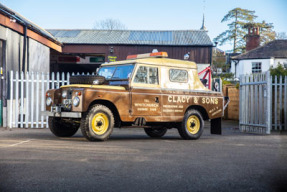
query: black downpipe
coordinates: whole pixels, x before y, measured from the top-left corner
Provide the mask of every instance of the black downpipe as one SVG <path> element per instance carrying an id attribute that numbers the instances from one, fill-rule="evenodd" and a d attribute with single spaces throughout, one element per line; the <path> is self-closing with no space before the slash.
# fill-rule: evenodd
<path id="1" fill-rule="evenodd" d="M 22 63 L 22 72 L 25 72 L 25 68 L 26 58 L 26 54 L 27 40 L 27 27 L 25 23 L 24 28 L 24 35 L 23 50 L 23 55 L 22 60 L 23 58 Z"/>
<path id="2" fill-rule="evenodd" d="M 239 60 L 234 60 L 235 64 L 235 66 L 234 64 L 235 72 L 234 76 L 236 79 L 237 70 L 237 66 L 239 62 Z"/>
<path id="3" fill-rule="evenodd" d="M 28 73 L 29 69 L 29 65 L 30 61 L 29 60 L 30 56 L 29 52 L 30 54 L 29 50 L 30 50 L 29 46 L 30 42 L 28 37 L 27 39 L 27 63 L 26 68 Z"/>

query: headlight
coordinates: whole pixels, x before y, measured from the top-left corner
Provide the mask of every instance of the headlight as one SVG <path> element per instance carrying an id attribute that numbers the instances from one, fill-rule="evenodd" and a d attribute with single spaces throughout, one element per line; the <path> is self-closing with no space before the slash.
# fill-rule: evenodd
<path id="1" fill-rule="evenodd" d="M 67 91 L 65 89 L 62 93 L 62 98 L 66 98 L 67 96 Z"/>
<path id="2" fill-rule="evenodd" d="M 98 85 L 99 84 L 99 80 L 94 80 L 93 83 L 94 85 Z"/>
<path id="3" fill-rule="evenodd" d="M 80 101 L 79 97 L 75 97 L 73 100 L 73 105 L 76 107 L 79 105 Z"/>
<path id="4" fill-rule="evenodd" d="M 46 105 L 49 106 L 52 104 L 52 100 L 51 97 L 47 97 L 46 101 Z"/>

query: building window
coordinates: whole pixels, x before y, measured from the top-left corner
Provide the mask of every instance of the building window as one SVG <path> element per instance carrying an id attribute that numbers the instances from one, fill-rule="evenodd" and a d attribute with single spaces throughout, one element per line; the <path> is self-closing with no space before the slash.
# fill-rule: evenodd
<path id="1" fill-rule="evenodd" d="M 262 72 L 262 68 L 261 64 L 263 63 L 259 62 L 252 62 L 252 73 L 261 73 Z"/>

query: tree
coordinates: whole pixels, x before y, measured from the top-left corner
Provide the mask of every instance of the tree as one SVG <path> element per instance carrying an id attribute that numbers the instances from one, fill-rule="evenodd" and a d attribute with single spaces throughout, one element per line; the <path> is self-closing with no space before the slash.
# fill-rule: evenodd
<path id="1" fill-rule="evenodd" d="M 220 50 L 221 49 L 215 48 L 213 48 L 212 53 L 212 59 L 213 67 L 216 69 L 213 69 L 217 71 L 217 68 L 221 68 L 223 72 L 226 72 L 226 66 L 227 68 L 226 61 L 226 57 L 225 52 Z"/>
<path id="2" fill-rule="evenodd" d="M 270 67 L 270 72 L 271 76 L 287 76 L 287 67 L 286 69 L 282 63 L 278 63 L 277 67 L 273 68 L 275 67 Z"/>
<path id="3" fill-rule="evenodd" d="M 250 22 L 252 22 L 257 16 L 254 15 L 255 11 L 251 11 L 246 9 L 236 8 L 230 11 L 225 15 L 221 21 L 223 23 L 231 20 L 232 22 L 228 24 L 229 29 L 223 32 L 213 40 L 219 42 L 219 45 L 222 45 L 229 41 L 233 41 L 233 53 L 237 53 L 238 52 L 243 48 L 244 42 L 243 43 L 245 34 L 246 36 L 246 32 L 243 27 L 243 26 Z"/>
<path id="4" fill-rule="evenodd" d="M 233 53 L 244 52 L 246 44 L 245 39 L 245 35 L 247 34 L 249 26 L 250 27 L 258 27 L 260 28 L 261 42 L 263 44 L 275 39 L 275 33 L 276 32 L 272 31 L 273 25 L 272 23 L 266 23 L 265 21 L 259 22 L 255 22 L 254 20 L 258 17 L 255 15 L 255 11 L 251 11 L 246 9 L 236 8 L 228 12 L 223 18 L 221 22 L 224 22 L 231 21 L 231 22 L 227 24 L 229 28 L 229 29 L 223 32 L 213 40 L 219 42 L 219 45 L 222 45 L 229 41 L 233 41 Z"/>
<path id="5" fill-rule="evenodd" d="M 94 26 L 94 29 L 113 30 L 127 29 L 126 28 L 126 26 L 118 20 L 116 19 L 109 18 L 107 19 L 106 19 L 96 22 Z"/>
<path id="6" fill-rule="evenodd" d="M 280 32 L 276 33 L 276 39 L 287 39 L 287 37 L 286 32 Z"/>

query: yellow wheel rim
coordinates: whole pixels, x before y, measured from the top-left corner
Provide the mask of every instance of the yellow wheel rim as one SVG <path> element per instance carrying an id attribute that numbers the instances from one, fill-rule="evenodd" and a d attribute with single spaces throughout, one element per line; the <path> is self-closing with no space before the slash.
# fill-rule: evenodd
<path id="1" fill-rule="evenodd" d="M 201 124 L 200 120 L 197 116 L 193 115 L 191 115 L 188 119 L 186 123 L 186 126 L 189 133 L 193 134 L 197 134 L 200 128 Z"/>
<path id="2" fill-rule="evenodd" d="M 92 129 L 95 134 L 100 135 L 104 134 L 108 129 L 109 125 L 109 121 L 107 115 L 103 113 L 98 113 L 96 114 L 95 114 L 93 118 L 91 123 Z"/>

